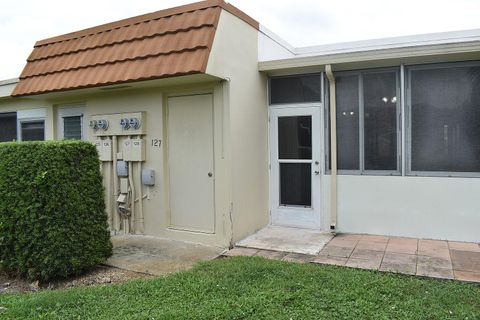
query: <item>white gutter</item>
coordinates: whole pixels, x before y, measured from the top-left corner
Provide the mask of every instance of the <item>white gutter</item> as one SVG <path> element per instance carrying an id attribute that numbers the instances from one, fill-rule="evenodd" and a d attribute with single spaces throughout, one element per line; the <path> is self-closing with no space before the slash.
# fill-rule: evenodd
<path id="1" fill-rule="evenodd" d="M 332 69 L 330 64 L 325 66 L 325 71 L 329 82 L 330 114 L 330 148 L 331 158 L 330 165 L 331 163 L 330 197 L 331 219 L 330 224 L 330 228 L 333 232 L 336 228 L 337 220 L 337 205 L 338 207 L 337 198 L 337 152 L 336 119 L 336 87 L 335 78 L 333 74 Z"/>

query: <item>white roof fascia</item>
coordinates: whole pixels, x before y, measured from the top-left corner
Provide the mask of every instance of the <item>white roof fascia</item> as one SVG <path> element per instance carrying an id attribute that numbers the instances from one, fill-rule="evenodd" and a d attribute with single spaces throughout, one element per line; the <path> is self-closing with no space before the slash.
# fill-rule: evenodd
<path id="1" fill-rule="evenodd" d="M 265 61 L 295 57 L 296 53 L 294 48 L 286 42 L 272 32 L 261 25 L 260 25 L 258 33 L 258 61 Z"/>
<path id="2" fill-rule="evenodd" d="M 323 65 L 328 64 L 357 62 L 377 60 L 407 58 L 419 56 L 427 56 L 458 53 L 480 52 L 480 29 L 409 36 L 343 43 L 300 48 L 295 48 L 296 56 L 288 59 L 281 59 L 259 62 L 259 70 L 264 71 Z"/>
<path id="3" fill-rule="evenodd" d="M 292 46 L 286 41 L 270 30 L 264 26 L 260 24 L 259 29 L 259 31 L 275 42 L 289 51 L 293 54 L 298 54 L 296 53 L 296 49 Z"/>
<path id="4" fill-rule="evenodd" d="M 420 46 L 463 42 L 480 41 L 480 29 L 474 29 L 472 30 L 467 30 L 425 34 L 377 39 L 331 44 L 307 47 L 295 48 L 296 55 L 301 56 L 335 53 L 352 52 L 398 48 L 414 46 Z"/>
<path id="5" fill-rule="evenodd" d="M 299 56 L 293 58 L 259 62 L 259 70 L 264 71 L 293 68 L 324 65 L 328 64 L 349 63 L 367 61 L 391 59 L 397 59 L 415 57 L 459 53 L 480 52 L 480 42 L 472 43 L 457 43 L 418 47 L 409 47 L 389 49 L 343 53 L 321 55 Z"/>

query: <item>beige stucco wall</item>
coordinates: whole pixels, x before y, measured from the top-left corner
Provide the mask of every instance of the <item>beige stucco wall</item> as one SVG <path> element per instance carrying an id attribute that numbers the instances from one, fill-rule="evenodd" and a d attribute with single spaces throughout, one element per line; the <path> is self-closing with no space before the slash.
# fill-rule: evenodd
<path id="1" fill-rule="evenodd" d="M 233 238 L 234 243 L 269 223 L 268 196 L 268 125 L 267 86 L 266 77 L 258 72 L 258 31 L 228 12 L 222 11 L 218 27 L 207 68 L 207 73 L 229 80 L 225 82 L 227 94 L 225 98 L 230 110 L 229 119 L 230 123 L 232 168 L 231 175 Z"/>
<path id="2" fill-rule="evenodd" d="M 217 81 L 168 87 L 142 88 L 135 88 L 124 90 L 103 92 L 97 91 L 73 96 L 57 94 L 43 98 L 29 99 L 7 98 L 0 100 L 0 112 L 16 111 L 26 109 L 46 108 L 46 139 L 58 139 L 58 109 L 66 105 L 85 105 L 84 121 L 88 123 L 92 115 L 138 112 L 145 111 L 147 134 L 143 137 L 146 141 L 146 161 L 142 163 L 142 167 L 155 170 L 156 184 L 148 190 L 146 186 L 141 186 L 140 177 L 136 174 L 138 164 L 134 164 L 133 170 L 134 176 L 134 183 L 138 199 L 139 189 L 143 197 L 148 194 L 148 198 L 143 199 L 144 222 L 144 234 L 154 236 L 194 242 L 225 247 L 229 245 L 231 237 L 230 212 L 230 202 L 228 188 L 230 176 L 229 161 L 225 154 L 229 154 L 229 144 L 225 142 L 224 134 L 229 125 L 224 123 L 223 115 L 228 113 L 224 112 L 223 107 L 222 84 Z M 174 230 L 169 228 L 170 224 L 170 214 L 168 202 L 168 174 L 167 151 L 164 145 L 168 134 L 166 127 L 167 97 L 195 93 L 212 93 L 214 98 L 214 137 L 215 149 L 214 153 L 215 169 L 215 232 L 211 234 Z M 106 196 L 106 204 L 108 213 L 115 215 L 113 210 L 115 203 L 112 184 L 113 170 L 112 162 L 103 162 L 102 167 Z M 85 139 L 92 142 L 96 139 L 93 135 L 93 131 L 86 125 Z M 159 148 L 151 145 L 151 139 L 159 139 L 163 142 Z M 118 146 L 121 153 L 122 142 L 125 137 L 119 137 Z M 136 212 L 140 206 L 137 202 Z"/>

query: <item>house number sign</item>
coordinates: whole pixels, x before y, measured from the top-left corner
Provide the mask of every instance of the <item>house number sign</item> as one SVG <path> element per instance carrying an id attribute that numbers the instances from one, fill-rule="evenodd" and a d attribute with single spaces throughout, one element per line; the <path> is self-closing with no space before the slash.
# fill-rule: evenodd
<path id="1" fill-rule="evenodd" d="M 160 148 L 161 146 L 161 144 L 162 140 L 160 139 L 151 139 L 151 146 L 154 147 Z"/>

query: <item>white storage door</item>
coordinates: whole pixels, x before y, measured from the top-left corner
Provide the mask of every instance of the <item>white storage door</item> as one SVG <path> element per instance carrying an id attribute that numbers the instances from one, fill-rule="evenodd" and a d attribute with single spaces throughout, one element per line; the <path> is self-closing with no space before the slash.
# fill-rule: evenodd
<path id="1" fill-rule="evenodd" d="M 213 99 L 211 94 L 186 96 L 168 98 L 168 159 L 170 188 L 169 192 L 170 208 L 170 228 L 210 233 L 214 232 L 214 178 L 213 109 Z"/>

